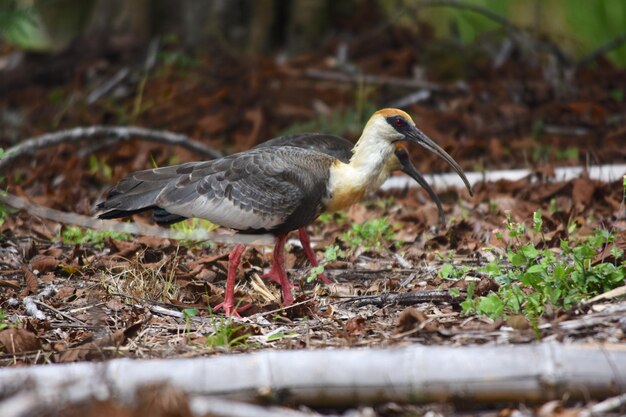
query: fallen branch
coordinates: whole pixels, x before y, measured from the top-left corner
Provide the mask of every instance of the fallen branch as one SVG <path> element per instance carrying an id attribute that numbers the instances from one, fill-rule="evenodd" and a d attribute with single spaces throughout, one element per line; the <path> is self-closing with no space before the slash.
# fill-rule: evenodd
<path id="1" fill-rule="evenodd" d="M 452 296 L 446 291 L 416 291 L 418 292 L 398 293 L 386 293 L 374 296 L 342 297 L 340 303 L 350 302 L 354 302 L 357 307 L 368 305 L 373 305 L 380 307 L 387 305 L 412 305 L 427 302 L 442 302 L 453 303 L 463 301 L 464 298 L 459 299 Z"/>
<path id="2" fill-rule="evenodd" d="M 65 224 L 70 224 L 97 230 L 125 233 L 135 235 L 152 236 L 166 239 L 196 241 L 207 241 L 211 240 L 220 243 L 271 244 L 274 238 L 270 235 L 249 235 L 231 234 L 220 232 L 208 232 L 203 229 L 196 229 L 192 232 L 186 232 L 132 222 L 123 222 L 111 220 L 102 220 L 74 213 L 65 212 L 31 203 L 20 197 L 3 192 L 0 196 L 0 203 L 16 209 L 23 209 L 30 215 Z"/>
<path id="3" fill-rule="evenodd" d="M 85 362 L 22 368 L 0 368 L 0 393 L 10 393 L 0 404 L 4 417 L 11 417 L 25 414 L 7 414 L 24 395 L 31 395 L 39 406 L 54 408 L 95 398 L 102 400 L 114 399 L 130 405 L 136 401 L 138 390 L 148 385 L 165 384 L 192 396 L 217 396 L 240 401 L 300 404 L 315 407 L 337 407 L 391 402 L 406 403 L 420 403 L 453 401 L 488 402 L 520 401 L 543 402 L 566 397 L 572 399 L 602 399 L 620 394 L 626 388 L 626 345 L 565 345 L 545 343 L 519 346 L 472 346 L 459 348 L 440 346 L 414 346 L 388 349 L 289 351 L 266 351 L 249 354 L 188 359 L 142 360 L 118 359 L 102 363 Z"/>
<path id="4" fill-rule="evenodd" d="M 597 48 L 591 51 L 579 59 L 580 60 L 576 63 L 576 67 L 580 67 L 594 61 L 601 56 L 619 47 L 626 42 L 626 32 L 624 32 L 612 39 L 604 43 Z"/>
<path id="5" fill-rule="evenodd" d="M 65 224 L 70 224 L 93 229 L 111 231 L 139 235 L 152 236 L 169 239 L 203 241 L 211 240 L 219 243 L 270 244 L 274 241 L 270 235 L 237 235 L 220 232 L 207 232 L 202 229 L 195 230 L 191 233 L 173 230 L 131 222 L 123 222 L 107 220 L 101 220 L 75 213 L 61 211 L 32 203 L 23 198 L 7 193 L 0 193 L 0 203 L 13 208 L 25 210 L 30 215 Z M 126 141 L 134 138 L 183 147 L 203 156 L 211 158 L 220 157 L 220 153 L 209 147 L 186 136 L 165 131 L 154 130 L 137 127 L 121 127 L 96 126 L 84 128 L 75 128 L 28 139 L 13 147 L 8 149 L 0 160 L 0 172 L 8 167 L 15 159 L 26 156 L 33 155 L 36 151 L 65 143 L 73 143 L 104 136 L 113 141 Z"/>
<path id="6" fill-rule="evenodd" d="M 66 143 L 75 143 L 96 138 L 104 137 L 118 141 L 127 141 L 135 138 L 154 142 L 180 146 L 205 157 L 214 158 L 222 157 L 221 153 L 202 143 L 183 135 L 170 132 L 130 126 L 94 126 L 90 127 L 80 127 L 42 135 L 37 137 L 26 139 L 19 144 L 7 150 L 4 156 L 0 161 L 0 171 L 18 157 L 33 155 L 35 151 Z"/>

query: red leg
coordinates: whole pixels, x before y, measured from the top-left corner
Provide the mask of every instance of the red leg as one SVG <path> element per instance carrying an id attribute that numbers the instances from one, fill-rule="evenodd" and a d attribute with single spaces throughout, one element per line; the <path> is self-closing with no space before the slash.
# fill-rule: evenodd
<path id="1" fill-rule="evenodd" d="M 240 260 L 241 256 L 245 250 L 245 245 L 238 243 L 229 255 L 229 261 L 224 301 L 213 308 L 214 311 L 218 311 L 219 309 L 223 309 L 227 317 L 233 315 L 236 317 L 240 317 L 234 304 L 234 293 L 236 273 Z M 249 306 L 239 308 L 239 310 L 243 310 Z"/>
<path id="2" fill-rule="evenodd" d="M 277 236 L 273 256 L 272 269 L 270 273 L 265 275 L 264 277 L 269 278 L 279 283 L 282 289 L 283 301 L 283 306 L 287 306 L 293 304 L 292 286 L 287 276 L 285 269 L 285 264 L 284 251 L 287 238 L 287 234 Z"/>
<path id="3" fill-rule="evenodd" d="M 268 279 L 280 285 L 282 285 L 281 275 L 281 271 L 284 270 L 284 254 L 283 257 L 283 261 L 279 262 L 276 255 L 276 250 L 277 246 L 275 246 L 271 269 L 268 273 L 262 275 L 261 278 L 264 279 Z M 278 246 L 278 240 L 281 237 L 278 237 L 276 243 Z M 284 252 L 284 242 L 283 244 L 283 254 Z"/>
<path id="4" fill-rule="evenodd" d="M 306 256 L 310 264 L 314 267 L 318 266 L 318 263 L 315 254 L 310 245 L 310 238 L 307 233 L 305 228 L 298 229 L 299 237 L 303 247 Z M 318 275 L 318 279 L 327 284 L 333 283 L 333 281 L 328 278 L 324 273 Z"/>

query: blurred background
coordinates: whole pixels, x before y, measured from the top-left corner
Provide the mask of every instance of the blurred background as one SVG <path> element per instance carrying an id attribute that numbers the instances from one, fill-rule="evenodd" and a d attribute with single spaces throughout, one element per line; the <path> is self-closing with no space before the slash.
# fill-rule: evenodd
<path id="1" fill-rule="evenodd" d="M 623 97 L 626 86 L 626 2 L 619 0 L 421 0 L 180 0 L 1 0 L 0 5 L 0 146 L 5 148 L 34 135 L 70 127 L 100 124 L 136 125 L 185 133 L 227 153 L 247 148 L 272 137 L 290 132 L 321 131 L 356 139 L 366 119 L 378 108 L 389 106 L 405 108 L 427 134 L 444 146 L 467 170 L 624 161 L 626 154 L 626 108 Z M 417 166 L 425 172 L 447 169 L 444 163 L 423 152 L 413 154 Z M 157 150 L 157 145 L 132 145 L 154 149 L 153 157 L 159 165 L 188 157 Z M 137 148 L 131 148 L 117 159 L 137 157 Z"/>

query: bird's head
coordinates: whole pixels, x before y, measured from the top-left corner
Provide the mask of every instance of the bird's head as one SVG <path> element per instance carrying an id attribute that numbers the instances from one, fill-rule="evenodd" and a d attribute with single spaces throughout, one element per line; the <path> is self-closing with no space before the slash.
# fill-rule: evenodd
<path id="1" fill-rule="evenodd" d="M 368 132 L 370 135 L 375 136 L 393 146 L 395 155 L 400 159 L 400 155 L 406 155 L 406 142 L 412 142 L 418 144 L 442 158 L 451 166 L 464 182 L 471 196 L 472 194 L 471 187 L 462 169 L 450 155 L 420 130 L 416 127 L 414 122 L 410 116 L 405 112 L 401 110 L 393 108 L 387 108 L 375 112 L 366 125 L 364 132 Z"/>

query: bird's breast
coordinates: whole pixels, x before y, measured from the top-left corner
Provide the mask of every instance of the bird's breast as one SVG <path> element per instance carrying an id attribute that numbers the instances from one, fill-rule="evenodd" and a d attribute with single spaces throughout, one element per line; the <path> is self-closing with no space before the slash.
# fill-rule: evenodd
<path id="1" fill-rule="evenodd" d="M 369 186 L 376 178 L 370 178 L 361 171 L 339 161 L 331 166 L 327 193 L 327 197 L 323 203 L 325 211 L 335 211 L 347 208 L 360 200 L 368 190 Z"/>

